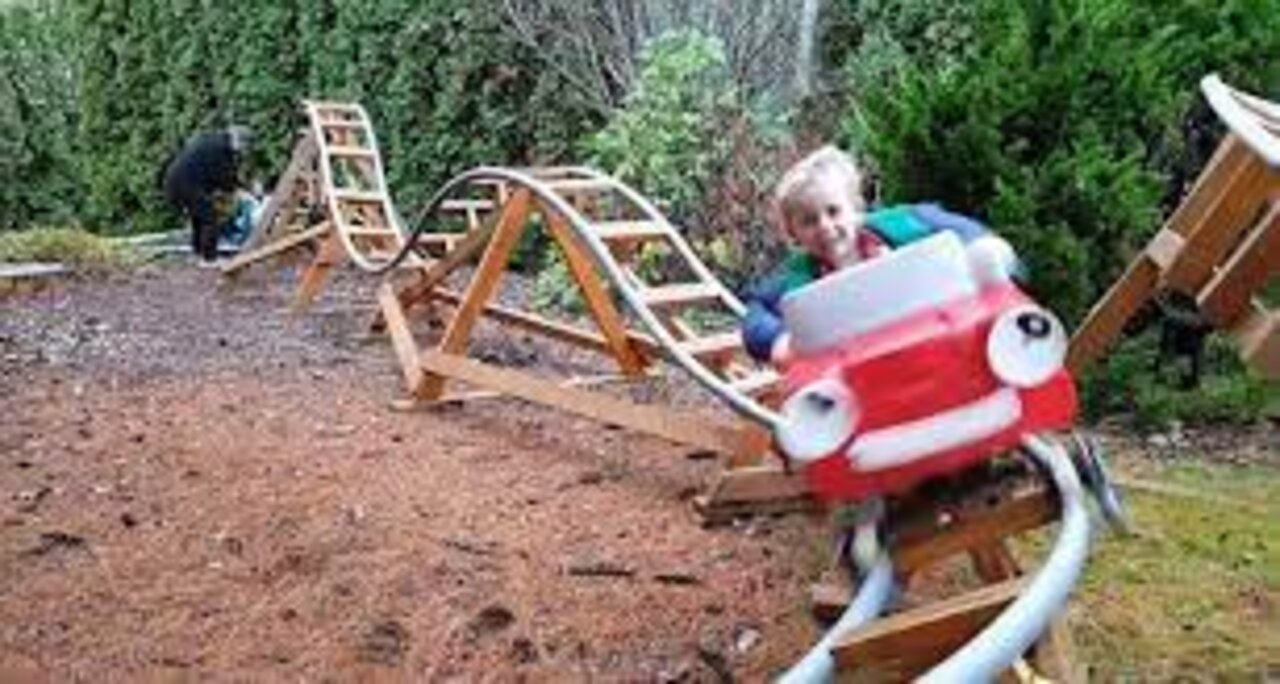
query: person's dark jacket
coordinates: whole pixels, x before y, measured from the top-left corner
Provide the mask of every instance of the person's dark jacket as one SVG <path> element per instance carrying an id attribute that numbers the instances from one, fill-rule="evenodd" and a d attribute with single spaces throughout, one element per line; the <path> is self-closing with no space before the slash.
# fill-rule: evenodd
<path id="1" fill-rule="evenodd" d="M 166 199 L 176 207 L 187 207 L 195 198 L 208 196 L 215 191 L 232 192 L 238 187 L 237 167 L 239 162 L 238 154 L 233 148 L 230 133 L 225 130 L 200 134 L 191 138 L 166 166 L 163 178 L 163 187 Z"/>

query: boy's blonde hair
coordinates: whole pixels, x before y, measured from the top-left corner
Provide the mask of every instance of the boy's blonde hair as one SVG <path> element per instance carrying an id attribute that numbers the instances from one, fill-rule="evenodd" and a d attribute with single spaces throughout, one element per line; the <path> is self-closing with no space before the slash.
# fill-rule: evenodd
<path id="1" fill-rule="evenodd" d="M 785 229 L 789 218 L 796 210 L 802 207 L 805 200 L 805 191 L 819 178 L 835 173 L 841 178 L 850 197 L 860 206 L 865 203 L 862 196 L 862 173 L 853 156 L 829 144 L 811 153 L 787 170 L 776 186 L 772 202 L 772 213 L 779 226 Z"/>

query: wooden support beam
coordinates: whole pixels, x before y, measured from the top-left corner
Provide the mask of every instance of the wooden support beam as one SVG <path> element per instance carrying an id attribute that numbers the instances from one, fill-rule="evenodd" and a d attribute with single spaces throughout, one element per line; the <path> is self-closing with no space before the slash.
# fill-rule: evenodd
<path id="1" fill-rule="evenodd" d="M 777 465 L 757 465 L 725 470 L 720 472 L 706 494 L 696 499 L 694 503 L 705 524 L 722 524 L 744 516 L 763 514 L 776 514 L 798 512 L 815 512 L 821 509 L 820 503 L 813 495 L 805 478 L 799 474 L 786 473 Z"/>
<path id="2" fill-rule="evenodd" d="M 855 671 L 891 681 L 904 681 L 922 673 L 972 638 L 1025 590 L 1029 582 L 1025 577 L 989 585 L 971 592 L 883 618 L 855 632 L 839 642 L 832 650 L 840 671 Z"/>
<path id="3" fill-rule="evenodd" d="M 305 311 L 311 305 L 326 281 L 332 269 L 344 262 L 347 257 L 346 250 L 341 237 L 335 229 L 322 240 L 315 257 L 302 276 L 292 307 L 296 313 Z"/>
<path id="4" fill-rule="evenodd" d="M 419 353 L 400 301 L 395 292 L 394 285 L 389 282 L 385 282 L 379 287 L 377 297 L 382 318 L 401 367 L 407 390 L 411 396 L 416 394 L 419 386 L 425 377 L 419 363 Z"/>
<path id="5" fill-rule="evenodd" d="M 324 222 L 302 231 L 282 237 L 256 249 L 241 252 L 222 266 L 221 270 L 224 275 L 229 275 L 254 263 L 261 261 L 323 238 L 331 229 L 331 224 Z"/>
<path id="6" fill-rule="evenodd" d="M 597 352 L 608 353 L 610 349 L 609 342 L 601 335 L 592 331 L 493 303 L 488 303 L 484 309 L 484 314 L 499 322 L 515 326 L 566 343 Z M 652 359 L 660 356 L 662 349 L 650 336 L 634 331 L 627 331 L 629 343 Z M 429 298 L 457 306 L 462 300 L 464 295 L 442 287 L 437 287 Z"/>
<path id="7" fill-rule="evenodd" d="M 317 148 L 313 134 L 308 130 L 296 142 L 289 162 L 272 192 L 268 201 L 244 246 L 244 251 L 251 251 L 266 242 L 268 237 L 276 232 L 276 224 L 287 226 L 292 222 L 293 214 L 302 197 L 305 178 L 316 164 Z"/>
<path id="8" fill-rule="evenodd" d="M 1231 334 L 1238 344 L 1241 356 L 1246 363 L 1263 377 L 1270 380 L 1280 381 L 1280 317 L 1274 312 L 1265 310 L 1259 305 L 1254 305 L 1249 313 L 1231 330 Z"/>
<path id="9" fill-rule="evenodd" d="M 528 190 L 522 188 L 514 192 L 501 211 L 497 225 L 463 299 L 449 324 L 439 345 L 439 350 L 447 354 L 455 354 L 465 349 L 471 332 L 486 305 L 496 292 L 511 255 L 525 229 L 525 224 L 532 207 L 532 198 Z M 444 388 L 443 376 L 429 377 L 419 387 L 415 394 L 419 399 L 436 400 L 442 395 Z"/>
<path id="10" fill-rule="evenodd" d="M 1213 198 L 1200 221 L 1186 228 L 1186 242 L 1180 253 L 1180 257 L 1162 274 L 1161 282 L 1171 288 L 1192 294 L 1201 289 L 1236 242 L 1241 232 L 1254 219 L 1269 191 L 1277 182 L 1276 176 L 1259 158 L 1251 156 L 1243 163 L 1226 188 Z"/>
<path id="11" fill-rule="evenodd" d="M 1162 284 L 1179 288 L 1191 294 L 1197 290 L 1232 244 L 1232 221 L 1247 221 L 1242 208 L 1252 200 L 1254 206 L 1263 193 L 1270 174 L 1238 136 L 1231 134 L 1224 139 L 1191 190 L 1144 251 L 1129 266 L 1121 277 L 1093 307 L 1071 339 L 1066 365 L 1074 373 L 1081 374 L 1119 337 L 1125 324 L 1155 293 Z"/>
<path id="12" fill-rule="evenodd" d="M 544 208 L 541 212 L 553 237 L 560 246 L 571 274 L 579 287 L 588 309 L 607 342 L 610 353 L 614 357 L 623 373 L 630 376 L 642 375 L 646 366 L 645 358 L 631 345 L 623 319 L 604 284 L 600 279 L 595 265 L 561 214 Z"/>
<path id="13" fill-rule="evenodd" d="M 420 361 L 424 371 L 438 377 L 455 379 L 539 404 L 684 444 L 720 453 L 731 453 L 743 449 L 743 435 L 738 426 L 724 424 L 710 418 L 696 417 L 670 409 L 637 404 L 594 392 L 565 387 L 555 382 L 518 371 L 495 367 L 436 349 L 428 349 L 421 354 Z"/>
<path id="14" fill-rule="evenodd" d="M 1045 488 L 1018 491 L 996 506 L 987 506 L 951 512 L 945 524 L 941 524 L 935 515 L 895 528 L 892 542 L 895 567 L 905 576 L 945 558 L 972 549 L 989 548 L 1009 536 L 1033 529 L 1054 521 L 1058 509 L 1056 501 Z"/>
<path id="15" fill-rule="evenodd" d="M 1250 303 L 1252 298 L 1280 268 L 1280 203 L 1269 210 L 1232 256 L 1218 271 L 1198 296 L 1199 309 L 1208 320 L 1217 328 L 1229 328 L 1250 312 Z"/>

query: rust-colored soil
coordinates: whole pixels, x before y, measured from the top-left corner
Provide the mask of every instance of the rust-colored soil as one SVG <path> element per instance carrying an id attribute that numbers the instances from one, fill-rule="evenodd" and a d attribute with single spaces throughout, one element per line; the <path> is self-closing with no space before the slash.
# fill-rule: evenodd
<path id="1" fill-rule="evenodd" d="M 234 287 L 219 287 L 216 273 L 172 264 L 62 286 L 52 291 L 0 302 L 0 678 L 26 671 L 61 681 L 115 681 L 159 678 L 397 680 L 759 680 L 797 658 L 817 634 L 806 617 L 805 590 L 822 567 L 826 544 L 824 527 L 799 517 L 703 530 L 688 501 L 714 474 L 715 462 L 688 459 L 683 448 L 533 406 L 497 399 L 406 415 L 388 408 L 401 388 L 389 343 L 364 334 L 371 284 L 350 276 L 326 291 L 315 312 L 293 318 L 286 313 L 292 281 L 287 272 L 260 268 Z M 556 363 L 552 353 L 487 327 L 483 343 L 532 365 Z"/>

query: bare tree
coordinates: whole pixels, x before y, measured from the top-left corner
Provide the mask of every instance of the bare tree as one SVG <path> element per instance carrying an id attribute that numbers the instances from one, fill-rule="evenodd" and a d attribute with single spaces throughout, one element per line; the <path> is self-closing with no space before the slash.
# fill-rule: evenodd
<path id="1" fill-rule="evenodd" d="M 638 56 L 648 41 L 670 30 L 696 29 L 721 40 L 735 84 L 749 96 L 768 94 L 785 103 L 810 94 L 815 67 L 813 56 L 819 22 L 819 0 L 804 0 L 799 13 L 793 0 L 589 0 L 491 0 L 500 3 L 508 29 L 515 38 L 530 48 L 592 107 L 604 113 L 619 105 L 635 80 Z"/>

